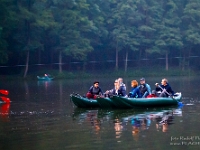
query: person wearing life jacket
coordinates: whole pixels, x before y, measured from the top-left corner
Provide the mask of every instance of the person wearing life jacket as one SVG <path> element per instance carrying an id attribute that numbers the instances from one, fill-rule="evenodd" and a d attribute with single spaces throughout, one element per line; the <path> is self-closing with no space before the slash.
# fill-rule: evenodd
<path id="1" fill-rule="evenodd" d="M 143 97 L 141 96 L 140 89 L 139 90 L 140 86 L 138 86 L 138 82 L 136 80 L 132 80 L 131 83 L 132 90 L 129 92 L 128 97 L 133 98 L 139 98 Z"/>
<path id="2" fill-rule="evenodd" d="M 151 94 L 151 88 L 149 84 L 145 83 L 145 78 L 141 78 L 140 81 L 140 92 L 142 96 L 142 98 L 146 98 L 147 96 Z"/>
<path id="3" fill-rule="evenodd" d="M 118 78 L 119 86 L 118 95 L 121 96 L 127 96 L 126 93 L 126 86 L 123 82 L 123 78 Z"/>
<path id="4" fill-rule="evenodd" d="M 92 99 L 96 99 L 97 97 L 97 95 L 103 95 L 103 91 L 102 90 L 99 86 L 99 82 L 97 81 L 96 80 L 93 84 L 93 86 L 91 86 L 86 95 L 87 98 Z"/>
<path id="5" fill-rule="evenodd" d="M 118 91 L 120 87 L 118 79 L 116 79 L 114 83 L 114 88 L 106 91 L 105 94 L 106 97 L 109 97 L 114 95 L 118 95 L 120 93 Z"/>
<path id="6" fill-rule="evenodd" d="M 164 97 L 173 96 L 174 94 L 174 92 L 169 84 L 167 79 L 165 78 L 163 78 L 161 82 L 161 85 L 159 85 L 158 83 L 154 84 L 156 85 L 156 92 L 159 92 L 157 91 L 161 92 L 159 96 L 160 97 Z"/>

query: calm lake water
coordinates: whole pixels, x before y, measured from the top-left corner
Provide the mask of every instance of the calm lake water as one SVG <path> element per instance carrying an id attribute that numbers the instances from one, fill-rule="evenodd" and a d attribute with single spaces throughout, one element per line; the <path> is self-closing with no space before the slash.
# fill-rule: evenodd
<path id="1" fill-rule="evenodd" d="M 31 81 L 1 81 L 0 89 L 6 89 L 10 92 L 8 96 L 12 102 L 9 104 L 0 104 L 0 150 L 61 150 L 65 149 L 70 150 L 82 149 L 81 150 L 105 149 L 150 150 L 190 150 L 200 149 L 200 133 L 199 129 L 200 119 L 200 105 L 199 96 L 200 82 L 198 77 L 168 77 L 170 84 L 175 92 L 182 92 L 183 98 L 182 100 L 183 106 L 176 107 L 125 109 L 84 109 L 76 108 L 70 100 L 69 95 L 74 92 L 84 95 L 95 79 L 77 80 Z M 112 89 L 114 78 L 108 79 L 98 79 L 103 90 Z M 154 90 L 154 84 L 161 81 L 161 78 L 146 78 L 147 83 L 149 83 Z M 127 91 L 131 90 L 130 83 L 132 78 L 123 79 L 127 86 Z"/>

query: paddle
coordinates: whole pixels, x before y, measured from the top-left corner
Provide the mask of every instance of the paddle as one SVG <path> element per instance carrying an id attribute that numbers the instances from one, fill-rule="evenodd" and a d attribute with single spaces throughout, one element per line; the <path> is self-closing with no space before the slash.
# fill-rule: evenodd
<path id="1" fill-rule="evenodd" d="M 0 93 L 6 95 L 8 95 L 10 93 L 6 90 L 0 90 Z"/>
<path id="2" fill-rule="evenodd" d="M 2 98 L 0 99 L 6 103 L 10 103 L 11 102 L 9 98 L 2 96 L 0 98 Z"/>
<path id="3" fill-rule="evenodd" d="M 159 87 L 162 91 L 163 93 L 163 91 L 167 94 L 174 100 L 175 100 L 171 94 L 166 91 L 166 89 L 163 89 L 158 83 L 154 84 Z"/>

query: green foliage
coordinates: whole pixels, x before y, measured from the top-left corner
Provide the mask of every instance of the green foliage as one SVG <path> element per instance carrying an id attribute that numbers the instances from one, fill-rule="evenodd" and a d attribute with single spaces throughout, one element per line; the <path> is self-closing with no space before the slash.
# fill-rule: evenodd
<path id="1" fill-rule="evenodd" d="M 62 54 L 61 58 L 67 58 L 63 62 L 68 62 L 73 60 L 84 61 L 90 58 L 92 50 L 95 55 L 101 53 L 98 60 L 115 59 L 113 54 L 117 51 L 124 55 L 118 57 L 122 59 L 129 54 L 137 59 L 143 57 L 153 57 L 156 52 L 158 56 L 168 54 L 172 56 L 181 56 L 185 58 L 179 61 L 179 64 L 191 64 L 188 62 L 183 62 L 189 54 L 200 55 L 198 48 L 200 44 L 200 19 L 200 0 L 195 0 L 191 1 L 185 0 L 162 0 L 158 1 L 152 0 L 108 0 L 106 1 L 92 0 L 22 0 L 18 1 L 12 0 L 1 0 L 0 5 L 0 63 L 2 64 L 15 58 L 17 63 L 22 64 L 26 63 L 26 52 L 31 51 L 30 59 L 34 63 L 38 63 L 47 59 L 46 63 L 53 63 L 59 58 L 59 54 Z M 104 54 L 100 52 L 100 50 L 104 50 Z M 171 64 L 175 63 L 172 60 Z M 108 56 L 111 54 L 113 57 Z"/>
<path id="2" fill-rule="evenodd" d="M 0 40 L 0 62 L 1 64 L 5 64 L 8 60 L 7 49 L 7 42 L 4 40 Z"/>

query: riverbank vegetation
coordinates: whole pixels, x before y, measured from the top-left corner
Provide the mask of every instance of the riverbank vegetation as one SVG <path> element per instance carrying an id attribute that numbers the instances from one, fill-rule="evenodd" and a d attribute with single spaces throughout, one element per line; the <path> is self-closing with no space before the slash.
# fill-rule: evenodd
<path id="1" fill-rule="evenodd" d="M 166 69 L 150 68 L 143 68 L 139 69 L 129 69 L 129 71 L 125 73 L 124 70 L 110 71 L 106 70 L 104 71 L 98 70 L 94 72 L 95 71 L 86 71 L 88 72 L 82 71 L 74 71 L 72 72 L 64 71 L 61 73 L 60 73 L 56 70 L 45 70 L 29 73 L 25 79 L 28 80 L 37 80 L 36 76 L 43 76 L 45 72 L 51 75 L 56 78 L 53 80 L 66 79 L 86 79 L 93 78 L 91 79 L 98 78 L 109 78 L 114 77 L 116 78 L 121 77 L 125 78 L 130 77 L 138 78 L 143 77 L 159 77 L 164 78 L 162 77 L 177 76 L 177 77 L 184 76 L 196 76 L 200 74 L 200 72 L 195 72 L 191 70 L 183 70 L 185 71 L 180 70 L 177 68 L 170 69 L 169 71 L 164 70 Z M 6 79 L 15 80 L 24 80 L 24 79 L 21 73 L 17 75 L 0 75 L 0 79 L 2 80 Z"/>
<path id="2" fill-rule="evenodd" d="M 93 75 L 89 72 L 99 72 L 105 75 L 120 74 L 127 75 L 138 74 L 149 74 L 153 76 L 159 72 L 163 74 L 179 75 L 198 72 L 200 68 L 200 52 L 198 49 L 200 45 L 200 0 L 194 0 L 190 1 L 186 0 L 107 0 L 105 1 L 95 0 L 22 0 L 18 1 L 14 0 L 1 0 L 0 5 L 0 63 L 1 75 L 19 75 L 25 78 L 44 72 L 44 70 L 56 70 L 56 76 L 59 78 L 72 76 L 73 77 L 77 76 L 76 72 L 80 72 L 84 76 L 88 76 Z"/>

